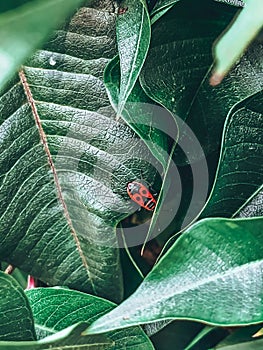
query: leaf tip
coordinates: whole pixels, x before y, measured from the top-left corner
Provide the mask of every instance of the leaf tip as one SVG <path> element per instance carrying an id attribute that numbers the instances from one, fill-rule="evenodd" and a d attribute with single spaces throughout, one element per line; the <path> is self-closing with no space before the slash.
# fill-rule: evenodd
<path id="1" fill-rule="evenodd" d="M 217 72 L 213 72 L 211 76 L 209 81 L 210 85 L 214 87 L 220 84 L 222 81 L 225 75 L 223 74 L 221 74 Z"/>
<path id="2" fill-rule="evenodd" d="M 106 332 L 103 328 L 102 326 L 101 328 L 101 322 L 99 320 L 95 320 L 95 321 L 84 330 L 83 330 L 81 334 L 84 336 L 94 334 L 98 334 Z"/>

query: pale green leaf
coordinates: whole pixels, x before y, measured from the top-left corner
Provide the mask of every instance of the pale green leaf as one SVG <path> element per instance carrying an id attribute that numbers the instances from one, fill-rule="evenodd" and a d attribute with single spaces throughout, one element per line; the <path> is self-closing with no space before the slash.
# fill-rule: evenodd
<path id="1" fill-rule="evenodd" d="M 62 0 L 45 0 L 47 1 L 38 0 L 27 4 L 0 15 L 0 35 L 1 39 L 0 56 L 0 86 L 3 86 L 12 76 L 19 67 L 25 60 L 44 40 L 51 31 L 60 24 L 60 22 L 83 2 L 83 0 L 67 0 L 66 2 Z"/>
<path id="2" fill-rule="evenodd" d="M 253 324 L 263 322 L 262 293 L 263 255 L 260 243 L 263 237 L 263 218 L 245 219 L 217 219 L 202 220 L 188 229 L 162 258 L 145 279 L 135 293 L 115 309 L 95 322 L 87 331 L 87 333 L 99 333 L 120 328 L 167 319 L 189 319 L 204 322 L 212 325 L 229 326 Z"/>
<path id="3" fill-rule="evenodd" d="M 214 49 L 215 53 L 216 65 L 212 76 L 209 83 L 214 86 L 219 84 L 232 67 L 244 53 L 245 50 L 259 32 L 263 25 L 263 4 L 262 0 L 246 0 L 246 4 L 240 13 L 226 33 L 223 34 L 216 44 Z"/>

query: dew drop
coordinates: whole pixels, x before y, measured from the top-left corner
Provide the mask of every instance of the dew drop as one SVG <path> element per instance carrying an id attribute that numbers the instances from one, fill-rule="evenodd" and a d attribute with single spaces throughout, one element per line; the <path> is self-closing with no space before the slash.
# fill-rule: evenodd
<path id="1" fill-rule="evenodd" d="M 56 61 L 52 55 L 49 60 L 49 64 L 52 66 L 55 66 L 57 62 Z"/>

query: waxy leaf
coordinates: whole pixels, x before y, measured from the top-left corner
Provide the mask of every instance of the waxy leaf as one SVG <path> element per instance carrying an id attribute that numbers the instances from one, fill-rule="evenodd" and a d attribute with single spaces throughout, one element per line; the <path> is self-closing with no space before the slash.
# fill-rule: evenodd
<path id="1" fill-rule="evenodd" d="M 209 82 L 210 71 L 213 63 L 212 54 L 212 45 L 214 41 L 230 22 L 236 12 L 235 8 L 223 6 L 215 2 L 205 0 L 198 2 L 191 0 L 185 0 L 174 5 L 170 11 L 153 25 L 151 46 L 140 77 L 142 87 L 151 98 L 164 106 L 185 121 L 195 134 L 202 146 L 203 150 L 207 154 L 217 150 L 220 143 L 223 126 L 229 111 L 238 103 L 262 90 L 263 84 L 261 77 L 263 63 L 261 59 L 263 52 L 263 47 L 258 43 L 252 45 L 238 66 L 234 68 L 225 80 L 217 87 L 210 87 Z M 175 160 L 179 163 L 190 163 L 202 157 L 195 154 L 184 156 L 179 148 L 175 152 Z M 253 75 L 251 75 L 251 67 L 253 67 Z"/>
<path id="2" fill-rule="evenodd" d="M 262 322 L 263 318 L 262 299 L 263 255 L 260 243 L 263 237 L 263 219 L 258 217 L 253 219 L 205 219 L 194 225 L 185 232 L 152 270 L 134 294 L 115 309 L 95 322 L 87 331 L 87 333 L 98 333 L 139 324 L 147 323 L 159 320 L 170 319 L 189 319 L 222 326 L 243 325 Z"/>
<path id="3" fill-rule="evenodd" d="M 245 206 L 242 207 L 237 214 L 236 217 L 250 217 L 263 216 L 263 185 L 262 185 L 258 193 L 257 193 L 253 196 L 246 202 Z"/>
<path id="4" fill-rule="evenodd" d="M 240 104 L 232 110 L 227 120 L 225 125 L 220 159 L 213 189 L 209 199 L 201 217 L 216 216 L 222 216 L 226 217 L 237 216 L 244 206 L 256 196 L 261 189 L 263 184 L 263 165 L 262 161 L 263 149 L 263 93 L 259 93 Z M 258 214 L 262 216 L 262 207 L 260 212 L 259 207 L 257 210 Z"/>
<path id="5" fill-rule="evenodd" d="M 0 345 L 2 341 L 7 341 L 14 340 L 12 341 L 32 340 L 36 339 L 32 312 L 28 301 L 21 286 L 19 284 L 14 278 L 0 271 L 0 340 Z"/>
<path id="6" fill-rule="evenodd" d="M 46 333 L 53 334 L 75 323 L 84 322 L 89 325 L 94 321 L 114 308 L 115 304 L 103 299 L 68 289 L 58 288 L 38 288 L 27 291 L 27 295 L 29 299 L 33 312 L 38 336 L 42 338 Z M 107 349 L 121 350 L 128 348 L 132 350 L 152 350 L 153 348 L 149 339 L 145 334 L 140 327 L 135 327 L 113 332 L 104 335 L 113 343 L 108 345 Z M 83 340 L 86 338 L 82 336 Z"/>
<path id="7" fill-rule="evenodd" d="M 87 326 L 84 322 L 67 328 L 53 335 L 47 337 L 38 341 L 23 341 L 15 342 L 17 341 L 1 342 L 0 340 L 0 350 L 59 350 L 75 350 L 79 349 L 84 350 L 102 350 L 111 349 L 112 341 L 101 335 L 97 336 L 83 336 L 82 332 Z"/>
<path id="8" fill-rule="evenodd" d="M 122 117 L 125 121 L 141 138 L 148 145 L 149 149 L 162 165 L 164 170 L 166 168 L 169 156 L 169 140 L 168 136 L 165 132 L 169 126 L 165 126 L 165 120 L 168 124 L 168 113 L 163 112 L 162 124 L 161 126 L 159 116 L 161 108 L 156 106 L 156 105 L 143 91 L 138 81 L 137 81 L 127 100 L 126 104 L 122 112 Z M 117 55 L 106 67 L 104 74 L 104 80 L 112 106 L 117 110 L 119 102 L 120 72 L 120 65 L 119 58 Z"/>
<path id="9" fill-rule="evenodd" d="M 66 2 L 62 0 L 38 0 L 29 3 L 0 15 L 0 35 L 1 39 L 0 58 L 0 86 L 3 86 L 25 60 L 44 40 L 51 31 L 60 24 L 60 22 L 83 2 L 83 0 L 67 0 Z"/>
<path id="10" fill-rule="evenodd" d="M 127 195 L 127 183 L 143 176 L 150 184 L 155 181 L 155 161 L 144 143 L 125 125 L 115 121 L 115 113 L 110 104 L 103 81 L 103 70 L 110 59 L 116 55 L 115 28 L 115 15 L 107 9 L 82 7 L 62 29 L 56 31 L 44 48 L 36 53 L 25 65 L 19 76 L 19 81 L 16 77 L 0 95 L 0 189 L 0 256 L 2 260 L 12 264 L 50 285 L 64 285 L 117 301 L 121 301 L 123 288 L 117 237 L 115 227 L 119 221 L 137 209 Z"/>
<path id="11" fill-rule="evenodd" d="M 213 75 L 210 80 L 211 85 L 215 85 L 219 84 L 230 69 L 244 53 L 245 50 L 250 43 L 256 36 L 262 27 L 263 25 L 263 4 L 262 0 L 247 0 L 246 5 L 239 15 L 234 21 L 232 25 L 228 30 L 215 45 L 215 54 L 216 64 Z"/>
<path id="12" fill-rule="evenodd" d="M 145 0 L 140 0 L 136 1 L 132 0 L 124 0 L 121 5 L 121 9 L 123 9 L 124 13 L 119 13 L 116 29 L 117 37 L 118 51 L 120 56 L 121 78 L 120 90 L 117 115 L 120 115 L 131 92 L 136 82 L 146 57 L 150 43 L 151 29 L 150 20 L 147 7 Z"/>

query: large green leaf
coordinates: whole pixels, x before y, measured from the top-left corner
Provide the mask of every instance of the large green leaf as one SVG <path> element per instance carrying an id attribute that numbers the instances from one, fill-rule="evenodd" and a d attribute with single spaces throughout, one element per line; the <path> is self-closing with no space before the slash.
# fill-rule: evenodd
<path id="1" fill-rule="evenodd" d="M 32 312 L 28 301 L 21 286 L 19 284 L 14 278 L 0 271 L 0 337 L 0 341 L 7 341 L 12 340 L 16 341 L 29 340 L 34 340 L 36 337 L 35 332 Z"/>
<path id="2" fill-rule="evenodd" d="M 166 319 L 192 319 L 215 325 L 243 325 L 262 322 L 263 318 L 262 299 L 262 272 L 263 256 L 260 242 L 263 237 L 263 218 L 245 219 L 216 219 L 202 220 L 187 230 L 157 264 L 134 294 L 113 311 L 102 317 L 91 326 L 86 333 L 98 333 L 120 328 Z"/>
<path id="3" fill-rule="evenodd" d="M 110 349 L 113 342 L 105 337 L 97 336 L 83 336 L 81 332 L 87 327 L 88 324 L 82 323 L 70 327 L 38 341 L 10 341 L 8 342 L 4 341 L 0 341 L 0 350 L 66 350 L 99 350 Z"/>
<path id="4" fill-rule="evenodd" d="M 176 145 L 180 125 L 180 120 L 174 120 L 170 113 L 165 109 L 158 105 L 148 98 L 141 88 L 140 84 L 137 82 L 127 101 L 122 113 L 122 117 L 126 122 L 144 141 L 152 153 L 159 161 L 162 165 L 165 171 L 169 169 L 167 176 L 163 176 L 163 182 L 162 193 L 156 210 L 148 236 L 151 237 L 156 234 L 151 230 L 159 227 L 161 231 L 166 228 L 176 215 L 176 221 L 172 223 L 180 230 L 182 226 L 189 224 L 196 216 L 200 211 L 206 200 L 207 189 L 203 189 L 207 184 L 206 163 L 202 161 L 192 169 L 194 178 L 194 182 L 195 188 L 193 192 L 190 185 L 192 182 L 192 173 L 190 174 L 189 169 L 176 168 L 174 162 L 170 160 L 173 147 L 168 145 Z M 111 102 L 116 110 L 118 102 L 119 80 L 120 73 L 118 56 L 116 57 L 107 65 L 104 76 L 105 82 Z M 199 154 L 202 150 L 198 141 L 192 134 L 191 136 L 191 143 L 183 142 L 181 146 L 187 153 L 190 149 Z M 177 212 L 180 196 L 182 200 L 179 210 Z M 176 197 L 170 189 L 171 188 L 175 189 Z M 198 191 L 198 198 L 195 197 Z"/>
<path id="5" fill-rule="evenodd" d="M 263 94 L 259 93 L 240 104 L 232 110 L 226 122 L 225 126 L 220 159 L 214 186 L 206 207 L 202 213 L 201 217 L 216 216 L 224 216 L 226 217 L 237 216 L 243 209 L 249 201 L 255 200 L 254 198 L 262 188 L 263 182 L 262 176 L 263 170 L 262 158 L 263 150 Z M 263 209 L 257 206 L 257 214 L 262 215 Z M 257 200 L 258 205 L 260 200 Z M 251 209 L 250 214 L 252 215 Z"/>
<path id="6" fill-rule="evenodd" d="M 215 69 L 210 81 L 211 85 L 216 85 L 220 83 L 223 78 L 231 68 L 243 54 L 246 48 L 259 32 L 263 25 L 263 4 L 262 0 L 246 0 L 246 5 L 227 32 L 223 34 L 222 38 L 215 44 L 215 54 L 216 64 Z"/>
<path id="7" fill-rule="evenodd" d="M 117 114 L 120 115 L 131 92 L 136 82 L 147 54 L 150 45 L 151 29 L 150 20 L 147 7 L 145 0 L 124 0 L 121 5 L 123 9 L 127 9 L 126 12 L 118 16 L 116 29 L 117 37 L 118 51 L 120 56 L 121 76 L 120 92 L 119 97 L 118 110 Z"/>
<path id="8" fill-rule="evenodd" d="M 155 179 L 155 159 L 149 164 L 153 158 L 143 142 L 135 136 L 129 127 L 115 121 L 115 113 L 110 105 L 102 79 L 103 70 L 108 61 L 116 54 L 115 31 L 115 15 L 107 9 L 82 7 L 63 28 L 57 31 L 43 49 L 37 52 L 26 64 L 20 74 L 20 81 L 15 78 L 0 95 L 0 172 L 0 224 L 0 258 L 16 266 L 51 285 L 67 285 L 76 289 L 96 294 L 117 301 L 122 298 L 122 277 L 115 226 L 119 221 L 137 209 L 129 199 L 126 189 L 128 182 L 142 176 L 152 184 Z"/>
<path id="9" fill-rule="evenodd" d="M 198 2 L 193 0 L 185 0 L 175 4 L 170 11 L 153 25 L 151 47 L 141 74 L 140 79 L 142 86 L 149 96 L 186 121 L 201 143 L 205 153 L 210 153 L 218 149 L 224 122 L 230 110 L 237 103 L 262 90 L 262 45 L 258 44 L 253 45 L 241 61 L 239 65 L 234 68 L 229 76 L 216 88 L 209 85 L 209 78 L 212 65 L 212 43 L 225 28 L 235 14 L 236 9 L 212 1 L 204 0 Z M 198 154 L 188 155 L 187 160 L 178 147 L 175 153 L 178 164 L 184 161 L 192 162 L 198 158 Z M 251 75 L 251 67 L 253 67 L 253 75 Z M 181 138 L 186 136 L 181 132 Z"/>
<path id="10" fill-rule="evenodd" d="M 159 161 L 161 165 L 158 170 L 163 179 L 165 178 L 165 172 L 169 167 L 171 147 L 170 145 L 176 141 L 178 127 L 169 113 L 163 108 L 157 105 L 146 95 L 137 81 L 127 100 L 122 112 L 122 117 L 125 121 L 141 138 L 145 143 L 155 158 Z M 163 231 L 173 219 L 175 212 L 170 210 L 170 203 L 166 205 L 169 201 L 167 196 L 169 184 L 169 181 L 163 181 L 162 191 L 159 192 L 159 201 L 147 236 L 145 241 L 149 240 L 149 237 L 154 237 L 158 232 L 155 230 Z M 117 111 L 119 98 L 120 72 L 119 59 L 117 55 L 107 66 L 104 73 L 104 79 L 111 103 Z M 174 180 L 177 181 L 178 177 Z M 158 219 L 158 224 L 156 223 Z"/>
<path id="11" fill-rule="evenodd" d="M 0 15 L 0 34 L 1 38 L 0 61 L 0 86 L 3 86 L 14 73 L 14 72 L 34 50 L 39 45 L 40 45 L 51 31 L 53 29 L 58 26 L 60 22 L 83 2 L 83 0 L 67 0 L 66 2 L 62 0 L 45 0 L 47 1 L 38 0 L 27 4 Z"/>
<path id="12" fill-rule="evenodd" d="M 122 112 L 122 117 L 125 121 L 144 141 L 152 153 L 159 161 L 162 165 L 164 169 L 166 168 L 169 156 L 169 142 L 170 140 L 166 132 L 170 126 L 168 113 L 162 112 L 163 118 L 161 125 L 159 119 L 160 109 L 143 91 L 138 81 L 137 81 L 127 100 Z M 112 106 L 117 110 L 119 102 L 120 72 L 120 64 L 119 57 L 117 56 L 112 60 L 110 61 L 105 70 L 104 75 L 104 80 Z"/>
<path id="13" fill-rule="evenodd" d="M 201 216 L 205 217 L 211 214 L 215 216 L 219 215 L 241 217 L 263 216 L 262 175 L 261 162 L 262 148 L 263 143 L 262 140 L 262 95 L 261 93 L 241 103 L 230 114 L 226 123 L 224 136 L 222 144 L 221 157 L 219 162 L 218 177 L 215 181 L 214 190 L 208 203 L 207 208 Z"/>
<path id="14" fill-rule="evenodd" d="M 93 321 L 114 308 L 115 304 L 105 300 L 89 295 L 68 289 L 48 288 L 39 288 L 26 291 L 31 305 L 36 324 L 37 335 L 42 338 L 45 334 L 53 334 L 75 323 L 84 322 L 90 325 Z M 132 350 L 152 350 L 153 348 L 150 341 L 140 327 L 135 327 L 115 332 L 107 333 L 106 337 L 113 342 L 107 349 L 121 350 L 128 348 Z"/>

